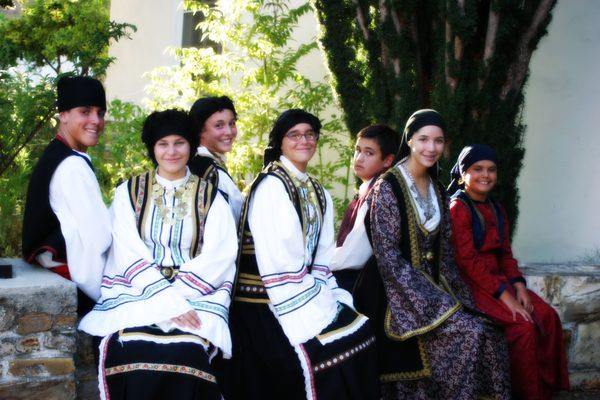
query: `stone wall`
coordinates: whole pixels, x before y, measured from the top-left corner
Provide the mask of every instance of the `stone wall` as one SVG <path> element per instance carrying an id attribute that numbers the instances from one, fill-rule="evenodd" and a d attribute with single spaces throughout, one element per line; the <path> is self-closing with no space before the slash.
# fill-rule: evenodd
<path id="1" fill-rule="evenodd" d="M 0 260 L 0 264 L 13 263 L 14 278 L 0 280 L 0 398 L 8 400 L 24 399 L 33 400 L 73 399 L 76 395 L 74 355 L 76 351 L 76 338 L 75 329 L 77 320 L 76 309 L 77 299 L 75 285 L 50 272 L 30 266 L 19 260 Z"/>
<path id="2" fill-rule="evenodd" d="M 566 344 L 571 384 L 572 388 L 587 391 L 600 391 L 600 266 L 528 264 L 521 267 L 527 278 L 528 287 L 549 302 L 558 312 L 562 321 Z"/>
<path id="3" fill-rule="evenodd" d="M 91 341 L 89 336 L 76 331 L 76 304 L 77 298 L 75 285 L 48 271 L 30 266 L 19 260 L 0 260 L 0 264 L 7 262 L 14 264 L 14 279 L 0 279 L 0 399 L 13 400 L 96 399 L 98 395 Z M 572 388 L 581 390 L 600 392 L 600 266 L 529 264 L 521 267 L 526 276 L 529 288 L 536 292 L 557 309 L 563 322 Z"/>

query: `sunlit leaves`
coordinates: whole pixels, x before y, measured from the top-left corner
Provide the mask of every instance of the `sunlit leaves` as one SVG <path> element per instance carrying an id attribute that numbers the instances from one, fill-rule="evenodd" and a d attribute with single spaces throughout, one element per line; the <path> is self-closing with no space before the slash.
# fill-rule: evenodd
<path id="1" fill-rule="evenodd" d="M 174 106 L 188 107 L 199 97 L 210 95 L 228 95 L 234 100 L 239 117 L 238 121 L 239 133 L 235 146 L 228 156 L 228 169 L 241 188 L 247 185 L 262 168 L 262 155 L 272 123 L 280 112 L 288 108 L 296 107 L 305 109 L 318 115 L 324 121 L 324 130 L 318 153 L 311 171 L 328 187 L 342 184 L 345 193 L 349 193 L 348 179 L 350 154 L 347 134 L 338 116 L 328 116 L 326 110 L 334 101 L 332 91 L 328 85 L 322 82 L 310 80 L 299 72 L 298 65 L 308 54 L 317 49 L 316 39 L 298 43 L 294 35 L 298 22 L 310 9 L 308 3 L 293 8 L 286 0 L 231 0 L 216 2 L 215 7 L 193 1 L 184 1 L 185 9 L 203 13 L 205 19 L 198 26 L 206 38 L 221 45 L 223 53 L 217 54 L 213 49 L 177 48 L 171 51 L 178 61 L 177 66 L 157 68 L 146 76 L 152 81 L 147 90 L 150 97 L 146 105 L 151 109 L 162 109 Z M 342 207 L 346 197 L 336 203 Z"/>

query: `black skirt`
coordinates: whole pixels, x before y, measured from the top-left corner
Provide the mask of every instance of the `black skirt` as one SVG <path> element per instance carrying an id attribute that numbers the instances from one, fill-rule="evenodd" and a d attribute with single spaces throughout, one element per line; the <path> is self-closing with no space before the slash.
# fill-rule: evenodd
<path id="1" fill-rule="evenodd" d="M 213 353 L 214 348 L 201 338 L 178 330 L 166 333 L 155 327 L 143 327 L 126 329 L 111 335 L 102 341 L 100 352 L 99 375 L 101 397 L 113 400 L 162 400 L 167 399 L 188 400 L 216 400 L 222 398 L 215 375 L 211 367 L 209 353 Z"/>
<path id="2" fill-rule="evenodd" d="M 377 371 L 377 363 L 375 347 L 375 337 L 368 321 L 357 323 L 360 319 L 359 314 L 345 305 L 341 305 L 336 320 L 321 332 L 318 336 L 299 346 L 292 346 L 283 331 L 280 325 L 267 304 L 248 303 L 236 301 L 231 307 L 230 316 L 233 345 L 233 358 L 229 364 L 226 397 L 234 400 L 273 399 L 303 400 L 316 398 L 320 400 L 362 400 L 379 399 L 380 388 Z"/>

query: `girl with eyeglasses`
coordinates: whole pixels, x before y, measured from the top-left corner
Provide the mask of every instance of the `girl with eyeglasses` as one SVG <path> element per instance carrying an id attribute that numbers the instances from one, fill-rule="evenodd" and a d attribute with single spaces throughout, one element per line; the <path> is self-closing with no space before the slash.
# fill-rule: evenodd
<path id="1" fill-rule="evenodd" d="M 379 399 L 373 331 L 367 318 L 354 310 L 351 295 L 339 287 L 329 268 L 334 249 L 333 204 L 329 193 L 307 171 L 308 164 L 316 151 L 321 125 L 317 117 L 301 109 L 291 109 L 282 113 L 275 122 L 269 136 L 269 145 L 264 154 L 265 167 L 253 183 L 242 210 L 241 222 L 243 226 L 238 274 L 230 319 L 234 346 L 231 387 L 234 399 Z"/>

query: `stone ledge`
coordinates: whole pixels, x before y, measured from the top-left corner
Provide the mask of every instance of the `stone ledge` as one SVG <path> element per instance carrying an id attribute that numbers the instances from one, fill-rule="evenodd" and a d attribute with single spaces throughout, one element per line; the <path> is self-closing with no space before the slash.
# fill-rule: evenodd
<path id="1" fill-rule="evenodd" d="M 528 287 L 542 297 L 556 309 L 562 321 L 565 335 L 571 385 L 575 389 L 589 391 L 600 391 L 600 323 L 600 266 L 573 263 L 567 264 L 551 264 L 533 263 L 520 266 L 526 278 Z"/>
<path id="2" fill-rule="evenodd" d="M 76 349 L 75 341 L 77 317 L 77 294 L 75 284 L 43 268 L 32 266 L 19 259 L 0 259 L 0 263 L 9 263 L 13 265 L 13 279 L 0 279 L 0 399 L 74 399 L 76 394 L 74 353 Z"/>
<path id="3" fill-rule="evenodd" d="M 37 358 L 35 359 L 14 359 L 8 362 L 8 373 L 13 376 L 30 377 L 34 377 L 54 375 L 65 375 L 72 374 L 75 370 L 74 364 L 72 358 Z"/>
<path id="4" fill-rule="evenodd" d="M 58 378 L 36 382 L 21 382 L 6 384 L 0 383 L 0 399 L 7 400 L 57 400 L 74 399 L 76 394 L 74 382 Z"/>
<path id="5" fill-rule="evenodd" d="M 556 275 L 565 276 L 587 276 L 600 278 L 600 265 L 593 265 L 577 263 L 547 264 L 549 263 L 524 263 L 519 266 L 520 270 L 527 275 L 544 276 L 552 276 Z"/>

